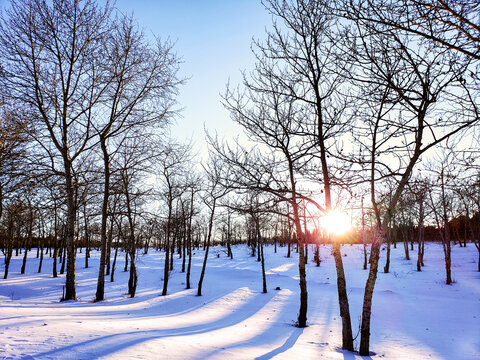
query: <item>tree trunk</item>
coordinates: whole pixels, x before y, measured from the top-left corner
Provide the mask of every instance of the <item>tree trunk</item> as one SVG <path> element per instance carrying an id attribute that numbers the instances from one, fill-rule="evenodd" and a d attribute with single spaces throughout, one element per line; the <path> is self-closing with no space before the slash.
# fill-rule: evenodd
<path id="1" fill-rule="evenodd" d="M 53 255 L 53 270 L 52 268 L 53 277 L 55 278 L 58 276 L 57 271 L 57 265 L 58 245 L 58 217 L 57 210 L 56 201 L 54 201 L 54 233 L 53 244 L 54 248 Z"/>
<path id="2" fill-rule="evenodd" d="M 190 289 L 191 288 L 190 281 L 191 270 L 192 256 L 192 241 L 191 234 L 188 234 L 187 242 L 188 244 L 188 262 L 186 276 L 186 289 Z"/>
<path id="3" fill-rule="evenodd" d="M 267 293 L 267 286 L 265 268 L 265 260 L 263 248 L 263 241 L 260 245 L 261 257 L 262 274 L 263 286 L 263 293 Z"/>
<path id="4" fill-rule="evenodd" d="M 304 251 L 303 244 L 299 250 L 299 269 L 300 283 L 299 281 L 300 289 L 300 307 L 298 315 L 297 323 L 297 327 L 302 328 L 307 327 L 307 318 L 308 298 L 305 263 Z M 300 238 L 297 240 L 301 242 Z"/>
<path id="5" fill-rule="evenodd" d="M 43 261 L 44 254 L 43 253 L 43 238 L 40 242 L 39 246 L 41 250 L 40 251 L 40 260 L 39 262 L 38 273 L 41 273 Z"/>
<path id="6" fill-rule="evenodd" d="M 114 282 L 114 276 L 116 265 L 117 256 L 118 252 L 118 240 L 115 249 L 114 259 L 112 264 L 110 278 L 110 282 Z"/>
<path id="7" fill-rule="evenodd" d="M 205 254 L 203 262 L 202 269 L 198 285 L 197 294 L 197 296 L 202 296 L 202 287 L 205 274 L 209 250 L 213 224 L 216 203 L 216 199 L 214 197 L 209 221 L 208 233 L 207 237 L 206 244 Z"/>
<path id="8" fill-rule="evenodd" d="M 185 273 L 186 269 L 186 240 L 185 235 L 186 237 L 185 231 L 184 234 L 182 236 L 182 268 L 181 272 L 184 273 Z"/>
<path id="9" fill-rule="evenodd" d="M 388 237 L 387 239 L 387 243 L 386 262 L 384 268 L 384 273 L 389 273 L 390 261 L 391 245 L 391 243 Z"/>
<path id="10" fill-rule="evenodd" d="M 353 343 L 353 339 L 349 309 L 348 294 L 347 295 L 346 284 L 345 273 L 344 273 L 343 262 L 339 243 L 334 240 L 332 244 L 337 276 L 337 285 L 340 314 L 342 318 L 342 349 L 354 351 Z"/>
<path id="11" fill-rule="evenodd" d="M 113 238 L 113 234 L 114 220 L 115 219 L 111 218 L 110 223 L 110 230 L 108 235 L 107 246 L 107 252 L 105 261 L 106 265 L 106 272 L 105 274 L 106 276 L 110 275 L 111 267 L 110 261 L 111 255 L 111 249 Z M 118 242 L 117 240 L 117 245 L 115 251 L 115 255 L 117 254 L 118 248 Z"/>
<path id="12" fill-rule="evenodd" d="M 109 156 L 106 145 L 106 138 L 101 135 L 100 140 L 104 163 L 104 182 L 103 197 L 101 217 L 101 221 L 100 244 L 101 242 L 100 260 L 97 284 L 96 296 L 95 300 L 96 302 L 104 300 L 105 273 L 107 242 L 107 224 L 108 210 L 110 175 L 110 167 Z"/>
<path id="13" fill-rule="evenodd" d="M 66 256 L 67 251 L 66 244 L 65 245 L 66 240 L 64 239 L 61 241 L 63 242 L 62 251 L 63 255 L 62 256 L 62 265 L 59 273 L 63 275 L 65 271 L 65 265 L 67 261 Z"/>
<path id="14" fill-rule="evenodd" d="M 25 242 L 25 249 L 23 259 L 22 261 L 21 274 L 25 274 L 25 271 L 27 259 L 27 252 L 28 254 L 27 246 L 27 242 Z"/>
<path id="15" fill-rule="evenodd" d="M 133 298 L 134 298 L 136 291 L 137 283 L 138 279 L 136 270 L 135 261 L 136 249 L 135 245 L 135 241 L 132 239 L 133 245 L 132 243 L 132 247 L 130 250 L 130 272 L 128 284 L 128 293 L 132 299 Z"/>
<path id="16" fill-rule="evenodd" d="M 7 246 L 5 252 L 5 258 L 4 263 L 5 267 L 4 274 L 4 279 L 7 279 L 8 275 L 10 262 L 13 254 L 14 233 L 13 230 L 13 223 L 9 223 L 9 231 L 7 242 Z"/>
<path id="17" fill-rule="evenodd" d="M 128 256 L 128 252 L 126 248 L 125 250 L 125 257 L 124 272 L 127 272 L 128 270 L 128 263 L 129 265 Z"/>
<path id="18" fill-rule="evenodd" d="M 263 247 L 263 239 L 261 235 L 260 228 L 259 220 L 258 217 L 255 217 L 255 221 L 257 230 L 257 236 L 259 247 L 258 251 L 261 257 L 262 277 L 263 289 L 263 293 L 267 293 L 267 286 L 265 270 L 265 265 Z"/>
<path id="19" fill-rule="evenodd" d="M 369 275 L 366 283 L 363 302 L 362 318 L 360 331 L 361 337 L 359 353 L 362 356 L 369 356 L 370 325 L 372 298 L 377 274 L 380 250 L 381 242 L 378 238 L 381 235 L 377 234 L 371 246 L 370 265 Z"/>
<path id="20" fill-rule="evenodd" d="M 65 169 L 66 189 L 67 213 L 66 234 L 65 238 L 66 244 L 65 243 L 67 259 L 67 270 L 65 288 L 65 297 L 61 300 L 76 300 L 75 275 L 75 260 L 76 256 L 75 245 L 75 228 L 76 216 L 75 193 L 75 186 L 73 183 L 72 172 L 72 165 L 68 154 L 64 154 L 64 159 Z M 62 269 L 63 267 L 66 259 L 62 264 Z"/>
<path id="21" fill-rule="evenodd" d="M 4 264 L 5 266 L 4 275 L 3 279 L 7 279 L 8 275 L 10 262 L 13 254 L 13 249 L 12 247 L 8 247 L 6 253 Z"/>

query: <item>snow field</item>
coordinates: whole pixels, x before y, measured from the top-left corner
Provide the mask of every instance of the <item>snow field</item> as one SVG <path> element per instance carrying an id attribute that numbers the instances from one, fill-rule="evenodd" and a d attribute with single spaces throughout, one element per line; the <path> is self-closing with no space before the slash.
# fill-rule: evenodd
<path id="1" fill-rule="evenodd" d="M 51 278 L 52 259 L 45 257 L 41 275 L 37 273 L 38 263 L 35 250 L 30 252 L 25 276 L 19 274 L 22 256 L 12 257 L 9 279 L 0 281 L 0 359 L 298 359 L 362 359 L 359 355 L 341 350 L 341 320 L 339 314 L 334 261 L 329 246 L 320 246 L 321 266 L 317 268 L 313 262 L 313 245 L 309 250 L 309 262 L 307 266 L 307 281 L 309 300 L 308 327 L 303 329 L 294 327 L 299 305 L 298 268 L 296 252 L 286 259 L 287 247 L 279 247 L 275 255 L 272 245 L 265 248 L 268 294 L 262 294 L 261 265 L 244 245 L 233 246 L 234 260 L 227 258 L 223 248 L 212 247 L 207 267 L 202 298 L 195 295 L 204 251 L 195 251 L 192 268 L 191 289 L 185 290 L 185 274 L 181 273 L 181 261 L 176 254 L 174 268 L 169 281 L 169 295 L 161 296 L 163 269 L 163 253 L 150 250 L 146 256 L 139 253 L 137 263 L 139 279 L 136 298 L 126 296 L 128 273 L 123 272 L 124 254 L 119 253 L 114 284 L 106 281 L 105 302 L 93 303 L 98 272 L 98 252 L 92 251 L 89 269 L 84 268 L 84 253 L 78 253 L 76 281 L 78 301 L 59 302 L 66 275 Z M 455 283 L 449 286 L 444 284 L 443 250 L 440 244 L 426 244 L 423 272 L 416 272 L 416 253 L 410 261 L 405 260 L 401 243 L 392 253 L 390 274 L 379 272 L 373 300 L 371 345 L 372 355 L 363 359 L 449 359 L 467 360 L 480 359 L 480 273 L 476 272 L 477 251 L 471 243 L 465 249 L 455 246 L 452 250 L 452 273 Z M 369 271 L 363 269 L 363 249 L 361 245 L 342 246 L 353 329 L 357 333 L 361 312 L 364 284 Z M 382 250 L 380 269 L 383 269 L 385 254 Z"/>

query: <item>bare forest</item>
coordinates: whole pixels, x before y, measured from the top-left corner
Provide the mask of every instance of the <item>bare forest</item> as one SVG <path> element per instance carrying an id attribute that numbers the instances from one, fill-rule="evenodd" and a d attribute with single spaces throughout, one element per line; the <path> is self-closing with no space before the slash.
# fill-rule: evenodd
<path id="1" fill-rule="evenodd" d="M 331 256 L 334 310 L 340 324 L 334 335 L 342 352 L 373 357 L 380 348 L 371 338 L 379 330 L 373 323 L 378 276 L 394 272 L 399 258 L 412 264 L 411 278 L 426 270 L 430 261 L 442 263 L 441 285 L 457 286 L 453 252 L 461 248 L 476 260 L 463 265 L 480 281 L 480 168 L 479 155 L 480 77 L 480 5 L 477 1 L 383 0 L 262 0 L 262 4 L 271 21 L 263 34 L 255 34 L 248 49 L 255 58 L 255 66 L 242 69 L 240 82 L 226 80 L 218 98 L 240 133 L 224 135 L 206 121 L 201 138 L 207 151 L 199 152 L 196 143 L 175 139 L 170 130 L 174 123 L 182 127 L 182 104 L 178 98 L 189 78 L 182 73 L 183 58 L 166 34 L 152 34 L 142 26 L 142 19 L 120 11 L 114 2 L 87 0 L 10 0 L 3 6 L 0 16 L 0 247 L 4 258 L 0 286 L 6 289 L 12 276 L 29 276 L 28 271 L 62 279 L 55 304 L 80 303 L 77 278 L 93 271 L 91 304 L 109 303 L 109 284 L 122 281 L 129 300 L 142 291 L 144 258 L 158 255 L 156 278 L 158 296 L 167 298 L 178 291 L 172 276 L 181 276 L 182 286 L 198 297 L 208 297 L 210 271 L 214 274 L 217 257 L 238 264 L 245 248 L 258 265 L 258 291 L 264 294 L 275 292 L 268 260 L 277 256 L 295 263 L 295 301 L 289 317 L 296 328 L 307 329 L 316 291 L 308 273 L 314 267 L 323 267 L 326 245 Z M 357 272 L 365 274 L 358 295 L 351 295 L 350 245 L 358 249 Z"/>

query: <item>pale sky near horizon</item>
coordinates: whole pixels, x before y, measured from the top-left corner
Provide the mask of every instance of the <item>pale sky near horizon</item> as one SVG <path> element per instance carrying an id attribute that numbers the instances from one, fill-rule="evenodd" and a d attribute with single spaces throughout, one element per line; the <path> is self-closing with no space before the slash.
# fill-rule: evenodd
<path id="1" fill-rule="evenodd" d="M 204 154 L 206 148 L 204 142 L 204 125 L 210 132 L 217 131 L 220 136 L 233 137 L 240 131 L 232 122 L 228 113 L 221 104 L 220 93 L 224 92 L 229 79 L 234 86 L 242 79 L 239 71 L 252 69 L 255 61 L 250 49 L 252 38 L 264 38 L 265 28 L 270 26 L 271 18 L 259 0 L 161 0 L 157 1 L 149 0 L 130 1 L 126 0 L 117 0 L 116 5 L 123 13 L 132 13 L 140 26 L 163 39 L 169 38 L 176 43 L 175 50 L 183 60 L 180 71 L 180 76 L 189 78 L 184 86 L 180 87 L 179 104 L 183 109 L 176 125 L 172 126 L 172 136 L 181 140 L 192 139 L 195 143 L 195 148 Z"/>

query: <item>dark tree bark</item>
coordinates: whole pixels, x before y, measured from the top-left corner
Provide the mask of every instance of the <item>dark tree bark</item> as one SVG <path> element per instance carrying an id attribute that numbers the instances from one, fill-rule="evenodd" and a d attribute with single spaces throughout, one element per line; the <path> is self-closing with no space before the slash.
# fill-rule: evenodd
<path id="1" fill-rule="evenodd" d="M 212 200 L 212 203 L 210 209 L 210 214 L 208 226 L 208 230 L 206 242 L 205 253 L 200 276 L 198 284 L 197 292 L 197 296 L 202 296 L 202 290 L 203 282 L 205 274 L 209 251 L 212 232 L 214 218 L 217 198 L 216 200 L 215 196 Z"/>

